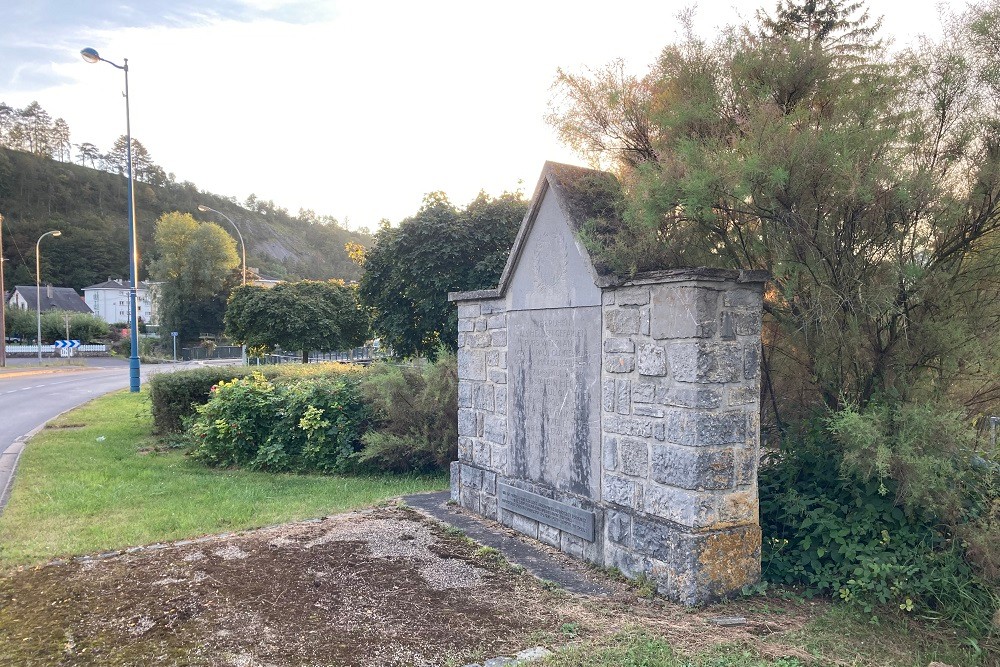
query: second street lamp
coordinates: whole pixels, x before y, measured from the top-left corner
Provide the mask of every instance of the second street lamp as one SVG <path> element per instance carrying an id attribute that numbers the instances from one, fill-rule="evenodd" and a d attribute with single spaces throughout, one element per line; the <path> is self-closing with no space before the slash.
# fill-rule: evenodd
<path id="1" fill-rule="evenodd" d="M 42 358 L 41 321 L 41 301 L 40 296 L 41 292 L 40 267 L 40 243 L 43 238 L 50 235 L 54 237 L 61 236 L 61 230 L 52 230 L 41 235 L 36 242 L 36 304 L 37 326 L 37 344 L 38 362 L 41 363 Z"/>
<path id="2" fill-rule="evenodd" d="M 202 212 L 213 212 L 223 217 L 232 225 L 236 232 L 240 241 L 242 258 L 241 264 L 242 270 L 242 284 L 245 288 L 247 275 L 246 262 L 246 250 L 244 241 L 241 232 L 233 220 L 223 213 L 217 210 L 199 203 L 198 210 Z M 245 341 L 241 345 L 241 353 L 242 361 L 244 366 L 248 365 L 246 347 Z"/>
<path id="3" fill-rule="evenodd" d="M 131 353 L 130 358 L 130 392 L 140 391 L 140 363 L 138 352 L 137 283 L 138 278 L 137 249 L 137 236 L 134 203 L 134 181 L 130 124 L 128 75 L 128 59 L 124 59 L 124 64 L 120 65 L 105 59 L 93 48 L 83 48 L 80 53 L 84 60 L 90 63 L 104 62 L 124 72 L 125 77 L 126 137 L 127 148 L 126 157 L 128 182 L 127 200 L 129 238 L 129 271 L 130 275 L 129 320 Z"/>

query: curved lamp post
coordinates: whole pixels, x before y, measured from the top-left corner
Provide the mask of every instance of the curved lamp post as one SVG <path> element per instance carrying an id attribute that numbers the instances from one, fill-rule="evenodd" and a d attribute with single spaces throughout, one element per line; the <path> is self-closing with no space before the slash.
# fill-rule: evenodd
<path id="1" fill-rule="evenodd" d="M 130 277 L 129 312 L 130 345 L 131 349 L 130 362 L 130 392 L 140 391 L 140 362 L 138 354 L 137 287 L 138 272 L 137 259 L 137 237 L 134 204 L 134 179 L 132 161 L 132 149 L 130 127 L 128 76 L 128 58 L 123 59 L 124 64 L 120 65 L 105 59 L 93 48 L 85 48 L 80 51 L 82 58 L 89 63 L 105 62 L 125 73 L 125 87 L 124 94 L 126 110 L 127 168 L 128 183 L 127 198 L 129 233 L 129 271 Z"/>
<path id="2" fill-rule="evenodd" d="M 36 304 L 37 326 L 37 344 L 38 360 L 40 365 L 42 360 L 41 321 L 40 294 L 40 243 L 43 238 L 50 235 L 54 237 L 61 236 L 61 230 L 52 230 L 41 235 L 36 242 Z"/>
<path id="3" fill-rule="evenodd" d="M 242 285 L 245 286 L 247 277 L 246 268 L 246 250 L 244 241 L 241 232 L 232 219 L 220 211 L 204 205 L 200 204 L 198 206 L 198 210 L 202 212 L 213 212 L 221 216 L 225 219 L 232 225 L 236 232 L 240 241 L 242 254 Z"/>
<path id="4" fill-rule="evenodd" d="M 213 212 L 223 217 L 232 225 L 236 232 L 240 241 L 242 256 L 242 285 L 246 287 L 246 250 L 244 241 L 241 232 L 232 219 L 222 212 L 207 206 L 199 204 L 197 209 L 202 212 Z M 247 359 L 246 346 L 245 341 L 241 346 L 241 351 L 242 361 L 244 366 L 248 365 Z"/>

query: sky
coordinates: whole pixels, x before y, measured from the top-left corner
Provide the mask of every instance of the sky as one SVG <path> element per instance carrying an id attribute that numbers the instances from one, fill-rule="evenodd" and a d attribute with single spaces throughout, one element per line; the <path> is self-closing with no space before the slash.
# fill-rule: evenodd
<path id="1" fill-rule="evenodd" d="M 125 131 L 124 74 L 104 63 L 87 64 L 78 51 L 89 46 L 120 66 L 128 58 L 132 134 L 164 170 L 209 192 L 243 200 L 251 193 L 297 214 L 300 208 L 335 217 L 346 227 L 376 229 L 381 218 L 395 223 L 417 212 L 426 193 L 443 190 L 456 205 L 464 206 L 482 190 L 492 195 L 520 189 L 529 197 L 545 160 L 584 164 L 545 122 L 557 68 L 576 73 L 622 58 L 635 73 L 646 72 L 664 46 L 677 38 L 677 11 L 695 3 L 640 0 L 508 0 L 488 3 L 471 0 L 199 0 L 114 0 L 105 3 L 70 0 L 0 0 L 0 101 L 19 108 L 35 100 L 53 117 L 67 120 L 74 144 L 89 142 L 106 151 Z M 884 17 L 883 36 L 905 45 L 920 33 L 935 33 L 938 23 L 938 0 L 870 0 L 871 15 Z M 774 4 L 772 0 L 702 0 L 695 5 L 695 27 L 704 37 Z"/>

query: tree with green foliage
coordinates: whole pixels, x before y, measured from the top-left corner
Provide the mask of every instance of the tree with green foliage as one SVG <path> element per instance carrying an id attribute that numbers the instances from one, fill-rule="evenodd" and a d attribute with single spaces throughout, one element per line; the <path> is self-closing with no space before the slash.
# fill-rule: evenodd
<path id="1" fill-rule="evenodd" d="M 281 283 L 270 289 L 252 285 L 243 286 L 234 290 L 229 300 L 225 315 L 225 329 L 230 337 L 252 347 L 261 346 L 301 351 L 303 363 L 308 363 L 310 351 L 330 352 L 354 348 L 364 343 L 369 331 L 367 316 L 358 303 L 357 288 L 337 280 L 325 281 L 304 281 Z"/>
<path id="2" fill-rule="evenodd" d="M 457 350 L 457 313 L 447 298 L 448 292 L 490 288 L 496 286 L 527 206 L 520 194 L 505 193 L 495 199 L 482 193 L 463 210 L 458 210 L 441 191 L 426 196 L 420 210 L 397 227 L 385 223 L 375 237 L 375 244 L 363 257 L 364 273 L 360 282 L 361 301 L 372 310 L 374 329 L 396 354 L 405 357 L 420 355 L 434 357 L 438 347 Z"/>
<path id="3" fill-rule="evenodd" d="M 644 270 L 696 265 L 769 270 L 774 277 L 765 299 L 764 425 L 787 444 L 802 439 L 820 415 L 827 469 L 862 483 L 871 482 L 911 516 L 948 526 L 948 534 L 965 540 L 982 573 L 1000 573 L 1000 490 L 990 476 L 997 467 L 997 452 L 970 433 L 970 424 L 1000 408 L 1000 186 L 1000 1 L 988 0 L 947 18 L 943 36 L 898 53 L 889 52 L 861 3 L 835 0 L 781 1 L 772 13 L 759 12 L 755 22 L 725 30 L 714 44 L 698 39 L 691 28 L 679 42 L 666 47 L 654 69 L 641 79 L 620 75 L 615 65 L 598 75 L 558 75 L 559 96 L 549 117 L 564 138 L 603 165 L 613 165 L 627 192 L 622 219 L 590 221 L 585 240 L 605 264 L 624 277 Z"/>
<path id="4" fill-rule="evenodd" d="M 214 334 L 222 332 L 226 301 L 237 280 L 236 269 L 240 263 L 235 240 L 218 225 L 211 223 L 199 223 L 189 214 L 176 212 L 163 215 L 156 223 L 155 242 L 156 259 L 150 264 L 150 273 L 153 280 L 163 283 L 160 289 L 160 321 L 164 330 L 178 331 L 181 341 L 196 340 L 200 334 Z"/>
<path id="5" fill-rule="evenodd" d="M 79 340 L 84 344 L 107 338 L 110 332 L 109 325 L 97 316 L 89 313 L 71 312 L 53 310 L 42 312 L 42 340 L 52 340 L 65 339 L 67 335 L 67 325 L 69 339 Z"/>

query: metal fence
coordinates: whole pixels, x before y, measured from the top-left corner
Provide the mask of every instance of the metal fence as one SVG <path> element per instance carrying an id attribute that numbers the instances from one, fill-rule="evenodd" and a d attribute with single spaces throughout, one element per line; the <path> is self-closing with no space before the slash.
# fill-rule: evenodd
<path id="1" fill-rule="evenodd" d="M 6 344 L 6 352 L 8 355 L 29 354 L 38 354 L 38 347 L 36 344 Z M 85 344 L 72 349 L 77 353 L 106 353 L 108 350 L 108 346 L 103 344 Z M 53 345 L 43 345 L 41 347 L 41 351 L 43 355 L 52 354 L 58 355 L 61 348 L 57 348 Z"/>

